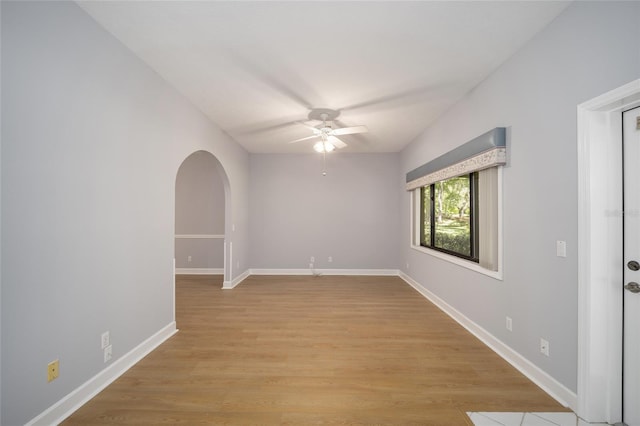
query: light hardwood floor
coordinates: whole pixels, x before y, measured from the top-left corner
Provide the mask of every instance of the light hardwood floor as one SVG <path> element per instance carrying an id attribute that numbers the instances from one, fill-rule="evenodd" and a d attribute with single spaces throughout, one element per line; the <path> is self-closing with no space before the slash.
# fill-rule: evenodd
<path id="1" fill-rule="evenodd" d="M 465 411 L 568 411 L 400 279 L 396 277 L 277 277 L 251 276 L 233 290 L 220 290 L 221 278 L 178 276 L 177 280 L 176 311 L 179 332 L 66 420 L 63 425 L 146 424 L 215 424 L 246 425 L 282 424 L 297 425 L 318 424 L 471 425 Z"/>

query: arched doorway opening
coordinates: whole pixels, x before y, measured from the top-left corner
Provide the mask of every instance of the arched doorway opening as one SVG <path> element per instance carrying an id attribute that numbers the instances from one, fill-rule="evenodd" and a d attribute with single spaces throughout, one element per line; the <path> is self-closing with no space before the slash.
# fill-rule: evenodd
<path id="1" fill-rule="evenodd" d="M 174 253 L 176 274 L 205 275 L 222 275 L 224 283 L 230 270 L 227 265 L 228 240 L 226 231 L 230 207 L 229 184 L 227 176 L 222 165 L 216 157 L 207 151 L 195 151 L 183 161 L 178 170 L 175 183 L 175 238 Z"/>

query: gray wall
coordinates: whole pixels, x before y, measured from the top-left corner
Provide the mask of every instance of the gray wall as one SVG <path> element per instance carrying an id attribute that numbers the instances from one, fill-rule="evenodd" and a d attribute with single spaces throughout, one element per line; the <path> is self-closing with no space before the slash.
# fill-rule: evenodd
<path id="1" fill-rule="evenodd" d="M 2 167 L 1 169 L 2 159 L 1 155 L 2 147 L 2 136 L 0 133 L 0 309 L 1 311 L 2 305 L 2 256 L 1 252 L 2 230 L 1 222 L 2 224 Z M 2 406 L 1 401 L 3 400 L 2 395 L 2 340 L 1 336 L 2 330 L 2 315 L 0 310 L 0 425 L 2 422 Z M 2 71 L 0 66 L 0 99 L 2 99 Z M 0 102 L 0 128 L 1 130 L 2 114 L 2 108 L 1 106 L 2 102 Z M 2 8 L 0 5 L 0 30 L 1 32 L 2 14 Z M 0 50 L 1 48 L 1 40 L 2 38 L 0 33 Z M 0 59 L 0 64 L 1 66 L 1 57 Z"/>
<path id="2" fill-rule="evenodd" d="M 318 154 L 292 155 L 250 154 L 251 172 L 251 268 L 297 269 L 309 267 L 310 256 L 316 257 L 315 268 L 344 269 L 398 269 L 399 218 L 400 214 L 399 204 L 401 195 L 398 190 L 399 154 L 350 154 L 337 152 L 327 155 L 327 175 L 322 177 L 322 156 Z M 332 263 L 327 262 L 330 255 L 334 258 Z"/>
<path id="3" fill-rule="evenodd" d="M 210 153 L 203 151 L 198 151 L 189 156 L 180 167 L 176 180 L 176 195 L 175 230 L 176 234 L 202 235 L 207 234 L 224 235 L 225 229 L 225 191 L 222 177 L 218 169 L 219 163 Z M 176 238 L 175 245 L 176 268 L 223 268 L 224 258 L 224 239 L 192 239 Z"/>
<path id="4" fill-rule="evenodd" d="M 101 333 L 110 329 L 114 361 L 172 322 L 172 260 L 174 256 L 174 195 L 177 170 L 184 159 L 196 150 L 208 150 L 222 163 L 230 183 L 230 220 L 226 220 L 227 234 L 234 245 L 234 276 L 248 266 L 248 154 L 81 10 L 72 2 L 2 2 L 2 127 L 1 192 L 2 218 L 1 394 L 1 424 L 10 425 L 24 424 L 105 368 L 100 342 Z M 60 358 L 60 378 L 50 383 L 46 383 L 46 363 Z"/>
<path id="5" fill-rule="evenodd" d="M 639 32 L 640 3 L 574 3 L 561 16 L 401 153 L 366 155 L 338 153 L 329 157 L 328 176 L 321 177 L 320 155 L 248 155 L 73 3 L 2 3 L 1 264 L 1 423 L 24 424 L 103 369 L 100 333 L 111 330 L 115 360 L 172 321 L 172 270 L 176 173 L 183 160 L 196 150 L 210 151 L 223 165 L 230 184 L 225 232 L 234 248 L 231 279 L 247 268 L 306 268 L 313 254 L 318 268 L 402 268 L 415 279 L 571 389 L 576 390 L 577 278 L 576 104 L 640 77 Z M 510 134 L 510 160 L 505 172 L 505 281 L 498 281 L 409 249 L 409 198 L 402 188 L 404 173 L 496 126 L 508 126 Z M 61 378 L 46 384 L 46 363 L 58 357 L 61 363 Z M 551 358 L 542 357 L 537 350 L 540 336 L 551 341 Z M 555 240 L 567 240 L 568 258 L 555 257 Z M 514 332 L 505 331 L 504 315 L 513 317 Z"/>
<path id="6" fill-rule="evenodd" d="M 409 248 L 409 195 L 405 192 L 402 202 L 402 267 L 410 276 L 548 373 L 571 390 L 576 391 L 577 327 L 577 162 L 576 105 L 640 77 L 640 2 L 575 2 L 542 32 L 426 131 L 402 152 L 402 174 L 497 126 L 508 126 L 510 158 L 504 173 L 504 281 L 498 281 Z M 556 240 L 567 240 L 567 258 L 556 257 Z M 546 357 L 539 353 L 539 337 L 549 339 L 551 356 Z M 508 315 L 513 318 L 513 332 L 506 331 L 504 318 Z"/>

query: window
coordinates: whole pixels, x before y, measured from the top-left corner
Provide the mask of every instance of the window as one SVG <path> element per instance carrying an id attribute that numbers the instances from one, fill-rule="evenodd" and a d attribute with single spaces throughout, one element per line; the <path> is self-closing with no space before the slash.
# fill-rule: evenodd
<path id="1" fill-rule="evenodd" d="M 478 173 L 476 172 L 435 182 L 420 189 L 420 245 L 470 260 L 474 262 L 479 262 L 478 253 L 478 243 L 479 237 L 477 215 L 478 207 Z"/>
<path id="2" fill-rule="evenodd" d="M 501 243 L 501 209 L 502 175 L 500 166 L 486 169 L 459 176 L 438 180 L 413 190 L 412 202 L 413 208 L 412 244 L 413 248 L 502 280 L 501 261 L 502 254 Z"/>
<path id="3" fill-rule="evenodd" d="M 497 127 L 406 173 L 406 189 L 411 192 L 411 234 L 411 248 L 498 279 L 502 279 L 502 186 L 503 166 L 507 164 L 506 127 Z"/>

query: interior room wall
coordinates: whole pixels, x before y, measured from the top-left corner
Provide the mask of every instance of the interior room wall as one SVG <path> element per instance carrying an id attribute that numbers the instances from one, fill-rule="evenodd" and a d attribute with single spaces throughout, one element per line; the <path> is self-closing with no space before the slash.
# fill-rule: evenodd
<path id="1" fill-rule="evenodd" d="M 230 183 L 230 219 L 225 223 L 236 261 L 231 279 L 248 267 L 248 154 L 164 81 L 96 23 L 73 2 L 1 2 L 2 149 L 1 334 L 2 381 L 1 424 L 10 425 L 25 424 L 172 322 L 174 301 L 173 282 L 175 187 L 178 166 L 192 153 L 201 149 L 211 152 L 223 166 Z M 101 345 L 101 333 L 109 330 L 114 358 L 105 365 Z M 47 384 L 47 364 L 59 358 L 60 377 Z"/>
<path id="2" fill-rule="evenodd" d="M 2 148 L 2 143 L 1 130 L 0 131 L 0 245 L 1 247 L 2 235 L 2 194 L 2 173 L 1 168 L 2 160 L 1 156 Z M 2 340 L 0 335 L 0 401 L 2 401 L 2 367 L 1 369 L 2 361 Z M 2 305 L 2 251 L 0 247 L 0 310 Z M 2 97 L 2 86 L 1 81 L 2 81 L 1 58 L 0 59 L 0 100 Z M 0 104 L 0 129 L 1 129 L 2 115 L 1 101 Z M 2 330 L 2 316 L 0 311 L 0 334 Z M 2 413 L 1 402 L 0 405 L 0 425 L 2 422 Z M 0 26 L 1 28 L 2 16 L 2 9 L 0 6 Z M 0 48 L 1 46 L 1 33 L 0 35 Z"/>
<path id="3" fill-rule="evenodd" d="M 578 104 L 638 78 L 640 74 L 640 25 L 640 2 L 574 2 L 552 23 L 429 128 L 401 153 L 401 174 L 405 173 L 495 127 L 508 127 L 508 164 L 504 170 L 504 281 L 499 281 L 412 249 L 409 243 L 410 228 L 409 193 L 404 192 L 402 199 L 402 269 L 413 279 L 513 349 L 574 393 L 577 388 L 577 306 L 578 294 L 577 259 L 577 137 L 576 108 Z M 567 241 L 567 258 L 556 257 L 557 240 Z M 550 342 L 550 357 L 541 355 L 539 347 L 540 337 Z M 513 318 L 513 332 L 506 331 L 505 316 Z"/>
<path id="4" fill-rule="evenodd" d="M 326 176 L 322 176 L 323 166 L 322 155 L 315 153 L 295 155 L 273 154 L 250 154 L 251 186 L 251 268 L 286 269 L 309 269 L 310 257 L 315 257 L 314 269 L 397 269 L 398 261 L 397 244 L 399 237 L 400 194 L 397 189 L 397 178 L 399 171 L 399 154 L 359 154 L 336 152 L 327 155 Z"/>
<path id="5" fill-rule="evenodd" d="M 210 153 L 203 151 L 198 151 L 188 157 L 180 167 L 176 181 L 176 208 L 175 229 L 176 235 L 191 235 L 195 236 L 218 235 L 225 235 L 225 195 L 223 182 L 218 170 L 218 162 Z M 224 238 L 176 238 L 175 245 L 176 268 L 191 268 L 218 269 L 224 267 Z"/>

